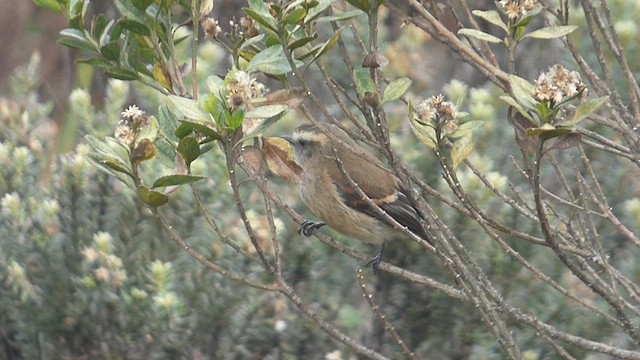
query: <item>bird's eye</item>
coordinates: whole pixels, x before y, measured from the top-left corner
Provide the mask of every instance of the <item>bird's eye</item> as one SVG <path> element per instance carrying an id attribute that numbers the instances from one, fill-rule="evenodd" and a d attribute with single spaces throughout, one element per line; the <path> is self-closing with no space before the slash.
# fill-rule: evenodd
<path id="1" fill-rule="evenodd" d="M 308 143 L 308 141 L 306 140 L 300 139 L 299 138 L 298 143 L 301 147 L 305 147 Z"/>

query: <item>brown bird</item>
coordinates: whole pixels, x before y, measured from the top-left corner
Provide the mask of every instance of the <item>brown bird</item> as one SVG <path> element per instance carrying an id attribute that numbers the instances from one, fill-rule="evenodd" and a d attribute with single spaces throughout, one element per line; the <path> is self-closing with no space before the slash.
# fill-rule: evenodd
<path id="1" fill-rule="evenodd" d="M 359 145 L 337 126 L 330 124 L 308 125 L 299 126 L 290 138 L 286 138 L 291 144 L 296 162 L 303 170 L 300 191 L 302 198 L 311 211 L 324 222 L 305 221 L 298 231 L 308 237 L 316 229 L 326 225 L 347 236 L 366 243 L 382 246 L 381 251 L 368 262 L 376 273 L 386 239 L 399 236 L 399 231 L 390 224 L 372 207 L 362 198 L 348 180 L 344 173 L 348 174 L 355 184 L 377 205 L 393 219 L 433 245 L 424 231 L 421 224 L 424 220 L 409 199 L 399 179 L 383 165 L 383 163 Z M 342 163 L 343 173 L 338 165 L 338 160 Z"/>

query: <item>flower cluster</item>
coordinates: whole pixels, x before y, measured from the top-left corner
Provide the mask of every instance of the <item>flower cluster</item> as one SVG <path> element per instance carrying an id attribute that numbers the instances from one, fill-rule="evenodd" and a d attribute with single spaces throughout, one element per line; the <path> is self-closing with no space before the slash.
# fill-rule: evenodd
<path id="1" fill-rule="evenodd" d="M 201 26 L 205 35 L 205 38 L 210 39 L 217 39 L 218 36 L 222 31 L 218 21 L 210 17 L 207 17 L 207 18 L 201 21 Z"/>
<path id="2" fill-rule="evenodd" d="M 122 117 L 115 130 L 115 137 L 123 143 L 129 146 L 134 144 L 136 132 L 146 125 L 148 121 L 148 115 L 135 105 L 132 105 L 120 114 Z"/>
<path id="3" fill-rule="evenodd" d="M 259 33 L 257 24 L 250 17 L 241 17 L 240 21 L 230 20 L 229 24 L 231 31 L 225 35 L 232 38 L 244 38 L 248 39 L 255 36 Z M 222 29 L 219 25 L 219 21 L 211 17 L 207 17 L 201 21 L 201 26 L 205 35 L 205 38 L 214 40 L 219 39 L 219 35 L 222 33 Z"/>
<path id="4" fill-rule="evenodd" d="M 460 115 L 455 106 L 450 102 L 445 100 L 444 95 L 438 95 L 424 100 L 415 107 L 415 112 L 417 116 L 417 121 L 422 124 L 427 125 L 431 125 L 437 128 L 441 129 L 442 133 L 446 135 L 453 133 L 458 129 Z"/>
<path id="5" fill-rule="evenodd" d="M 266 86 L 250 76 L 245 71 L 235 71 L 231 76 L 230 80 L 226 86 L 227 94 L 226 101 L 229 108 L 234 109 L 242 107 L 246 104 L 247 100 L 263 97 L 268 90 Z"/>
<path id="6" fill-rule="evenodd" d="M 499 5 L 510 20 L 513 20 L 524 16 L 538 6 L 538 0 L 502 0 L 498 2 Z"/>
<path id="7" fill-rule="evenodd" d="M 539 101 L 549 101 L 552 105 L 556 105 L 560 103 L 564 100 L 570 99 L 584 92 L 585 86 L 582 82 L 578 72 L 568 70 L 560 64 L 555 64 L 548 71 L 541 74 L 535 82 L 535 98 Z"/>

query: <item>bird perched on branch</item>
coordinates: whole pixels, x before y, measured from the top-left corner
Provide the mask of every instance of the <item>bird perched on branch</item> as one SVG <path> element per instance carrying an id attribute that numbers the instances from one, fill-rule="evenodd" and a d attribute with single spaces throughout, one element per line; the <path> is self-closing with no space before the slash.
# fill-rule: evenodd
<path id="1" fill-rule="evenodd" d="M 305 221 L 298 231 L 308 237 L 316 229 L 326 225 L 347 236 L 366 243 L 383 246 L 380 252 L 368 262 L 376 272 L 386 240 L 401 235 L 385 215 L 375 209 L 370 203 L 374 203 L 391 218 L 417 235 L 433 245 L 425 233 L 421 224 L 424 220 L 411 202 L 399 179 L 385 167 L 383 163 L 349 137 L 349 135 L 337 126 L 332 124 L 306 124 L 297 128 L 291 137 L 286 139 L 291 145 L 296 163 L 303 169 L 299 186 L 302 198 L 311 211 L 324 222 Z M 365 194 L 370 200 L 369 202 L 361 193 Z"/>

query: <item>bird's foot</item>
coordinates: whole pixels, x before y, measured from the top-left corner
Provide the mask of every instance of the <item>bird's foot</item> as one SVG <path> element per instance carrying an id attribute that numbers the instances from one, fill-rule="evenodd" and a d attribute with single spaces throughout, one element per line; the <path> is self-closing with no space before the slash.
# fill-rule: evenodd
<path id="1" fill-rule="evenodd" d="M 383 243 L 381 248 L 379 252 L 366 263 L 365 262 L 365 267 L 371 265 L 374 275 L 378 273 L 379 271 L 379 264 L 381 263 L 382 259 L 382 254 L 384 250 L 385 246 L 385 243 Z"/>
<path id="2" fill-rule="evenodd" d="M 312 235 L 315 230 L 321 228 L 321 227 L 327 225 L 323 222 L 316 222 L 308 220 L 305 220 L 302 224 L 298 229 L 298 231 L 297 231 L 299 235 L 303 235 L 308 237 Z"/>

